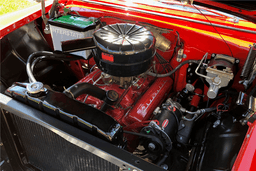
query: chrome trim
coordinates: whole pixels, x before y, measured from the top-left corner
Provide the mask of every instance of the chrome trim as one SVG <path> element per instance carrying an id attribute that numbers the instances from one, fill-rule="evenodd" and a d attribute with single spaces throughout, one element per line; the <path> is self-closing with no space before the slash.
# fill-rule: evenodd
<path id="1" fill-rule="evenodd" d="M 167 15 L 169 14 L 162 14 L 160 13 L 147 11 L 139 9 L 135 9 L 130 7 L 124 7 L 112 4 L 105 3 L 101 2 L 97 2 L 89 0 L 82 0 L 82 1 L 95 4 L 103 5 L 117 8 L 122 9 L 134 11 L 139 12 L 151 14 L 160 16 L 165 17 L 176 19 L 185 20 L 183 21 L 188 21 L 196 23 L 202 24 L 224 28 L 239 31 L 249 33 L 256 34 L 256 31 L 247 30 L 238 28 L 231 27 L 229 26 L 225 26 L 218 24 L 214 24 L 206 22 L 200 21 L 195 21 L 197 20 L 182 17 Z"/>

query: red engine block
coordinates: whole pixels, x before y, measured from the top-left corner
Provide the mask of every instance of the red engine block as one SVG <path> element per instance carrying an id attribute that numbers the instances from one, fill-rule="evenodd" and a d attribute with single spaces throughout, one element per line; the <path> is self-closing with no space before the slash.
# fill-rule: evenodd
<path id="1" fill-rule="evenodd" d="M 118 84 L 100 85 L 104 83 L 100 80 L 96 86 L 107 91 L 110 90 L 115 90 L 119 95 L 119 105 L 112 106 L 113 109 L 107 109 L 106 113 L 116 119 L 125 129 L 137 131 L 138 127 L 142 126 L 143 122 L 149 120 L 155 108 L 166 98 L 167 94 L 172 88 L 173 81 L 170 77 L 162 78 L 156 78 L 149 76 L 146 78 L 141 78 L 137 84 L 141 85 L 139 89 L 137 86 L 131 86 L 126 89 L 121 88 Z M 100 76 L 102 72 L 98 69 L 89 74 L 81 80 L 78 83 L 85 82 L 93 84 L 92 78 L 95 82 Z M 104 102 L 92 96 L 88 96 L 86 103 L 94 106 L 99 109 Z M 87 95 L 81 95 L 76 99 L 83 102 Z"/>

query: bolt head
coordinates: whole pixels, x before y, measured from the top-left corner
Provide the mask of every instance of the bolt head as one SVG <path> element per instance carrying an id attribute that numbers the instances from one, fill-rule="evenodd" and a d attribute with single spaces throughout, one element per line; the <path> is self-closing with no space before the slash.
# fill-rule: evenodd
<path id="1" fill-rule="evenodd" d="M 215 83 L 219 84 L 221 82 L 221 78 L 217 77 L 215 77 L 214 80 Z"/>
<path id="2" fill-rule="evenodd" d="M 149 142 L 148 147 L 150 150 L 154 150 L 156 147 L 154 143 L 150 143 Z"/>
<path id="3" fill-rule="evenodd" d="M 160 166 L 162 167 L 162 168 L 166 170 L 168 169 L 168 165 L 166 164 L 164 164 Z"/>

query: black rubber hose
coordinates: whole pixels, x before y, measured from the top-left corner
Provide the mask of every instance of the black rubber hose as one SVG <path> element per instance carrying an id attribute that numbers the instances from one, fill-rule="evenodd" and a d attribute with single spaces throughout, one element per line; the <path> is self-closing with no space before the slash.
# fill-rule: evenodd
<path id="1" fill-rule="evenodd" d="M 164 154 L 164 155 L 156 164 L 159 166 L 161 166 L 165 161 L 168 157 L 168 154 Z"/>
<path id="2" fill-rule="evenodd" d="M 255 58 L 256 52 L 256 50 L 253 50 L 256 45 L 254 44 L 250 49 L 247 57 L 242 70 L 240 77 L 244 79 L 248 78 L 250 72 L 253 66 Z"/>
<path id="3" fill-rule="evenodd" d="M 83 94 L 87 94 L 97 98 L 101 100 L 106 100 L 106 91 L 95 86 L 91 84 L 87 83 L 78 83 L 76 84 L 75 84 L 70 87 L 63 92 L 65 94 L 69 97 L 73 99 L 74 99 Z"/>
<path id="4" fill-rule="evenodd" d="M 37 63 L 42 60 L 45 56 L 41 56 L 43 57 L 37 58 L 32 62 L 31 67 L 31 71 L 33 74 L 34 70 L 34 69 Z"/>
<path id="5" fill-rule="evenodd" d="M 73 57 L 71 59 L 73 60 L 84 59 L 83 57 L 75 55 L 59 52 L 40 51 L 36 52 L 35 52 L 31 54 L 28 58 L 27 62 L 26 67 L 27 74 L 31 82 L 36 82 L 36 80 L 31 70 L 31 64 L 35 58 L 39 57 L 44 56 L 50 57 L 57 60 L 68 60 L 67 56 Z"/>
<path id="6" fill-rule="evenodd" d="M 33 60 L 35 57 L 41 55 L 39 56 L 49 55 L 53 55 L 53 52 L 43 51 L 39 51 L 41 52 L 35 52 L 31 54 L 28 58 L 27 62 L 26 67 L 27 74 L 31 82 L 36 82 L 35 76 L 34 78 L 32 71 L 31 70 L 31 64 Z"/>
<path id="7" fill-rule="evenodd" d="M 211 112 L 217 109 L 217 107 L 213 107 L 209 108 L 205 108 L 204 111 L 205 109 L 205 113 Z"/>
<path id="8" fill-rule="evenodd" d="M 159 74 L 151 72 L 146 73 L 151 76 L 158 77 L 166 77 L 170 76 L 174 73 L 184 65 L 188 63 L 194 63 L 199 64 L 200 62 L 201 61 L 193 60 L 189 60 L 185 61 L 181 63 L 174 69 L 170 72 L 165 74 Z"/>
<path id="9" fill-rule="evenodd" d="M 82 59 L 80 58 L 75 58 L 77 57 L 70 58 L 64 57 L 66 58 L 60 58 L 62 57 L 55 58 L 51 56 L 40 56 L 42 57 L 38 57 L 32 62 L 31 69 L 32 73 L 34 70 L 34 68 L 39 61 L 46 61 L 44 60 L 48 61 L 50 60 L 61 61 L 59 60 L 66 61 L 72 61 Z"/>

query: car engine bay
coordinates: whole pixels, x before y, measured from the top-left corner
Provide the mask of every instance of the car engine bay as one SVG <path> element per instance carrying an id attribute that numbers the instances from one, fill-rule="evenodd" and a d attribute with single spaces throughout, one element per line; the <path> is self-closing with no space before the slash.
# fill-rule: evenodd
<path id="1" fill-rule="evenodd" d="M 202 50 L 198 47 L 189 45 L 191 53 L 185 53 L 186 43 L 190 39 L 177 31 L 167 28 L 163 28 L 144 22 L 135 22 L 115 17 L 105 16 L 97 18 L 68 14 L 58 16 L 49 20 L 51 33 L 46 40 L 52 39 L 54 51 L 39 48 L 30 54 L 26 62 L 27 81 L 16 81 L 10 86 L 6 85 L 6 95 L 21 102 L 106 141 L 147 161 L 167 170 L 183 171 L 194 170 L 227 170 L 231 169 L 236 158 L 248 129 L 247 122 L 251 122 L 256 111 L 255 106 L 255 94 L 254 79 L 256 75 L 255 64 L 256 44 L 252 44 L 249 50 L 244 50 L 247 55 L 245 59 L 236 55 L 219 54 L 218 50 L 214 53 Z M 79 30 L 82 26 L 83 33 Z M 37 28 L 36 24 L 31 26 Z"/>

